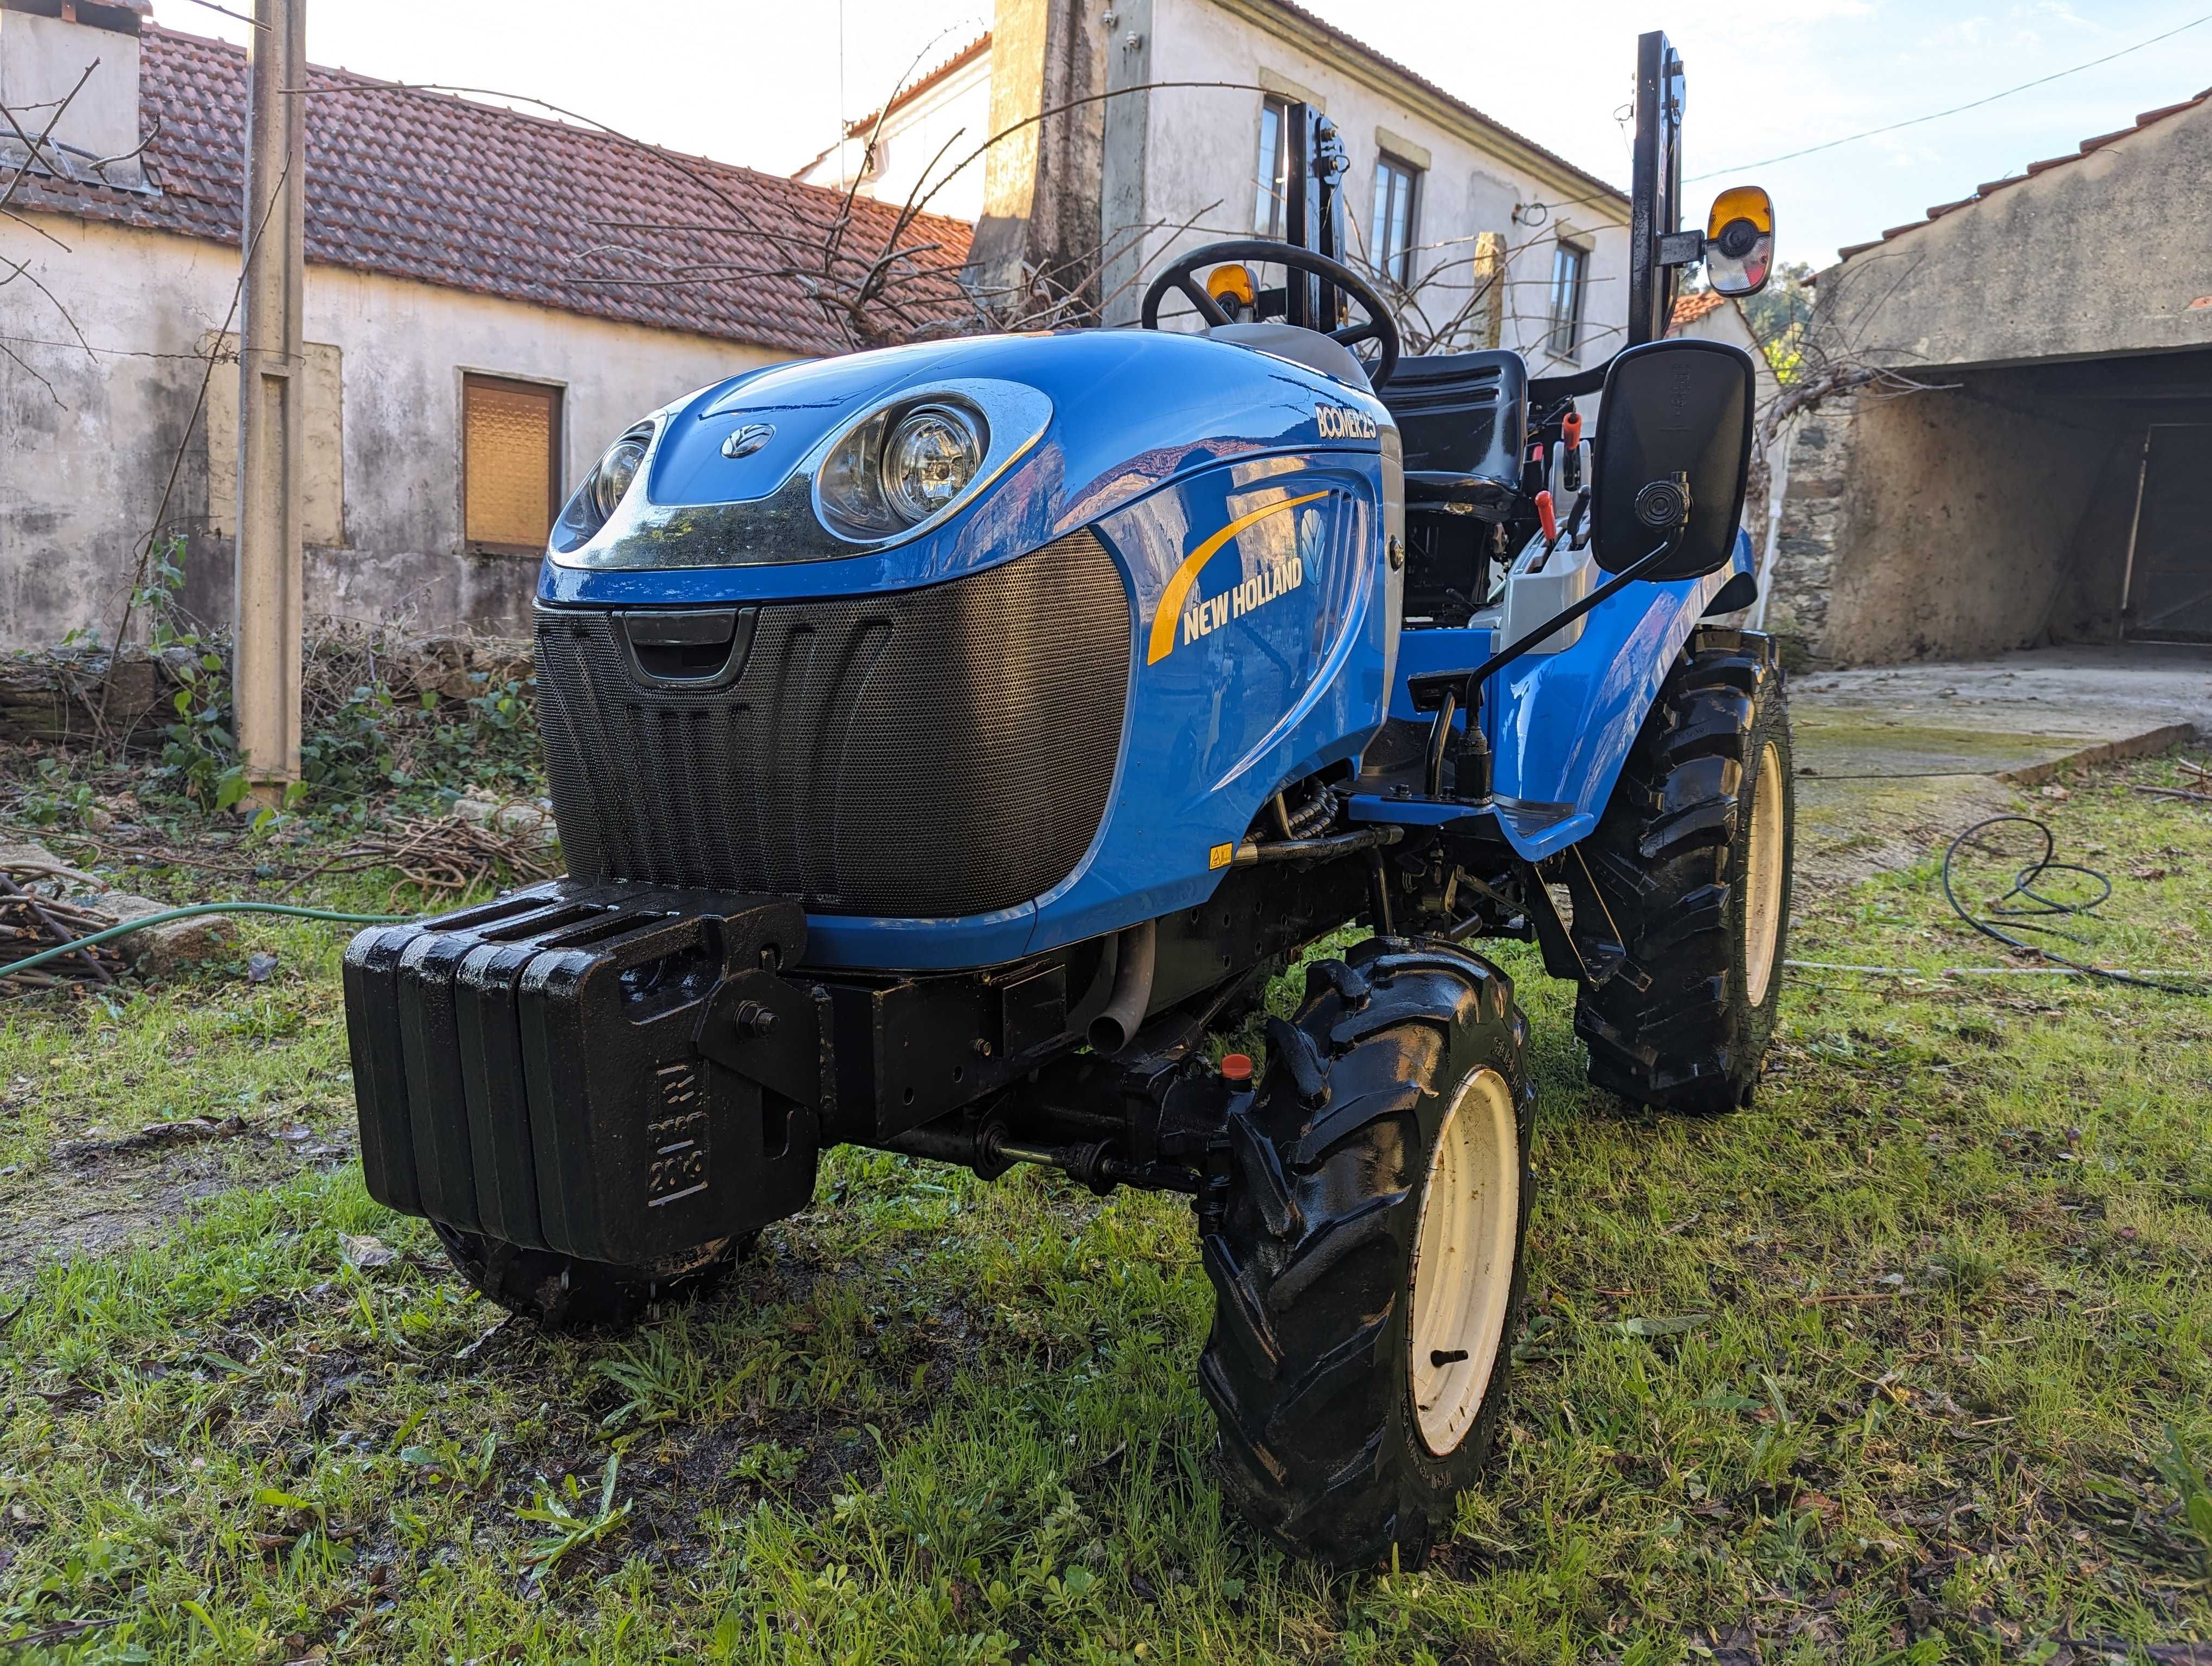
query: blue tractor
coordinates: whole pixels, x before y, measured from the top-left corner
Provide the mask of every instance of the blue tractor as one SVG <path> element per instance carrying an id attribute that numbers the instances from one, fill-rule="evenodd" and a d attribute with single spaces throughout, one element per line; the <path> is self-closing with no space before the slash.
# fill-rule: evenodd
<path id="1" fill-rule="evenodd" d="M 1333 135 L 1308 112 L 1299 240 L 1218 243 L 1176 258 L 1145 297 L 1144 326 L 942 341 L 750 371 L 651 414 L 617 441 L 561 514 L 542 569 L 535 623 L 540 719 L 568 877 L 418 925 L 365 931 L 345 956 L 345 994 L 368 1189 L 389 1207 L 428 1217 L 476 1288 L 550 1325 L 611 1323 L 715 1277 L 761 1228 L 810 1204 L 822 1149 L 842 1141 L 1002 1173 L 1018 1162 L 1189 1196 L 1217 1309 L 1198 1371 L 1218 1418 L 1223 1486 L 1278 1544 L 1346 1566 L 1422 1557 L 1493 1444 L 1522 1290 L 1533 1094 L 1512 985 L 1472 941 L 1533 938 L 1549 975 L 1575 981 L 1591 1080 L 1634 1102 L 1703 1115 L 1747 1102 L 1773 1027 L 1790 894 L 1792 765 L 1781 669 L 1767 639 L 1701 622 L 1752 599 L 1741 511 L 1752 430 L 1753 365 L 1729 346 L 1662 337 L 1676 270 L 1700 259 L 1715 287 L 1745 294 L 1765 280 L 1773 228 L 1763 192 L 1726 192 L 1705 232 L 1678 232 L 1680 64 L 1656 33 L 1641 42 L 1628 346 L 1586 375 L 1534 379 L 1511 350 L 1407 356 L 1382 296 L 1337 256 Z M 1366 939 L 1308 965 L 1295 1017 L 1267 1018 L 1264 1067 L 1215 1049 L 1308 945 L 1357 921 Z M 1180 295 L 1204 327 L 1159 327 Z M 1575 400 L 1602 392 L 1590 443 Z"/>

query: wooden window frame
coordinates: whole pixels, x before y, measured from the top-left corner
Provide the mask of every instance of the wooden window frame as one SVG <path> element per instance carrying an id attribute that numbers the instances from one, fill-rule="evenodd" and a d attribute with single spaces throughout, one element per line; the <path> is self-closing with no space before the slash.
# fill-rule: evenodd
<path id="1" fill-rule="evenodd" d="M 1411 255 L 1419 240 L 1419 221 L 1425 169 L 1403 157 L 1386 151 L 1378 155 L 1375 177 L 1381 204 L 1372 231 L 1375 270 L 1403 289 L 1411 289 L 1413 280 Z M 1401 183 L 1404 195 L 1404 228 L 1401 245 L 1393 246 L 1392 228 L 1397 217 L 1394 212 Z"/>
<path id="2" fill-rule="evenodd" d="M 544 544 L 526 545 L 471 539 L 467 534 L 469 514 L 469 401 L 472 389 L 527 395 L 544 399 L 550 405 L 547 520 L 549 532 L 564 502 L 565 409 L 566 385 L 468 370 L 461 371 L 459 440 L 460 517 L 463 547 L 471 554 L 538 558 L 544 554 Z"/>
<path id="3" fill-rule="evenodd" d="M 1255 235 L 1278 240 L 1283 236 L 1286 220 L 1287 155 L 1292 139 L 1289 117 L 1296 101 L 1285 94 L 1270 91 L 1262 94 L 1255 172 Z M 1275 146 L 1271 158 L 1267 147 L 1268 119 L 1271 114 L 1275 118 Z"/>
<path id="4" fill-rule="evenodd" d="M 1562 237 L 1556 240 L 1549 289 L 1547 326 L 1543 341 L 1544 350 L 1552 358 L 1578 364 L 1585 344 L 1587 301 L 1592 253 L 1591 247 Z M 1561 264 L 1569 256 L 1573 259 L 1573 283 L 1562 311 Z"/>

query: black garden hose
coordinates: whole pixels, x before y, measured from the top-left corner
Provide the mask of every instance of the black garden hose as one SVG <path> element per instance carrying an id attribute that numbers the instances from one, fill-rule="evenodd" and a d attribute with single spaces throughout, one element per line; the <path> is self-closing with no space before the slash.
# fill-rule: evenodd
<path id="1" fill-rule="evenodd" d="M 1984 818 L 1959 833 L 1946 850 L 1940 875 L 1943 893 L 1957 916 L 1982 934 L 2002 944 L 2089 976 L 2176 994 L 2203 997 L 2212 991 L 2163 982 L 2118 970 L 2088 964 L 2013 934 L 2021 930 L 2086 944 L 2086 939 L 2055 926 L 2029 923 L 2033 917 L 2053 918 L 2094 914 L 2094 909 L 2111 897 L 2114 887 L 2109 875 L 2081 864 L 2055 860 L 2055 838 L 2047 824 L 2032 817 L 2008 814 Z M 1959 900 L 1954 884 L 1954 865 L 1962 847 L 1986 829 L 2008 823 L 2029 826 L 2041 838 L 2042 854 L 2021 865 L 2007 890 L 1990 904 L 1992 915 L 2011 922 L 2011 930 L 1975 915 Z M 2072 873 L 2094 884 L 2098 892 L 2085 901 L 2065 902 L 2041 893 L 2035 888 L 2044 875 Z"/>

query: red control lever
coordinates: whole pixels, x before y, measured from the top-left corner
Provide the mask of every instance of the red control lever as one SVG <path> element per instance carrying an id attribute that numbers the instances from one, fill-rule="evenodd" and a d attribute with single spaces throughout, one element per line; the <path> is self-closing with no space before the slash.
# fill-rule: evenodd
<path id="1" fill-rule="evenodd" d="M 1571 451 L 1579 444 L 1582 433 L 1583 422 L 1579 411 L 1570 411 L 1564 418 L 1562 423 L 1563 438 L 1566 446 Z"/>
<path id="2" fill-rule="evenodd" d="M 1547 490 L 1536 493 L 1534 502 L 1544 538 L 1547 544 L 1556 543 L 1558 536 L 1558 521 L 1551 493 Z"/>

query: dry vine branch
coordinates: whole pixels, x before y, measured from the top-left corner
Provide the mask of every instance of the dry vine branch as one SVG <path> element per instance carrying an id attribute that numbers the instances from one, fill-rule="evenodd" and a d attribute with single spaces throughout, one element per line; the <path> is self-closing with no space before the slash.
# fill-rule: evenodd
<path id="1" fill-rule="evenodd" d="M 100 64 L 96 58 L 86 69 L 66 95 L 52 102 L 52 113 L 34 139 L 30 136 L 15 110 L 0 104 L 0 115 L 25 147 L 25 155 L 0 191 L 0 211 L 5 211 L 48 148 L 52 132 L 71 104 Z M 92 351 L 70 310 L 39 277 L 30 272 L 28 258 L 11 264 L 0 276 L 0 289 L 21 279 L 27 281 L 52 307 L 88 356 Z M 40 384 L 56 406 L 67 409 L 50 380 L 4 342 L 0 340 L 0 353 Z M 59 241 L 21 216 L 9 211 L 6 217 L 15 223 L 27 226 L 59 245 Z M 58 163 L 48 162 L 49 169 L 60 173 Z"/>
<path id="2" fill-rule="evenodd" d="M 1085 299 L 1095 280 L 1112 260 L 1158 231 L 1181 232 L 1219 205 L 1216 203 L 1177 225 L 1164 220 L 1127 229 L 1083 255 L 1047 269 L 1026 262 L 1009 281 L 990 285 L 922 258 L 937 251 L 935 242 L 908 240 L 917 221 L 939 191 L 999 143 L 1043 121 L 1126 94 L 1176 87 L 1257 92 L 1257 84 L 1195 81 L 1152 82 L 1065 100 L 1016 122 L 988 137 L 940 173 L 939 166 L 967 131 L 957 129 L 927 164 L 884 233 L 856 247 L 864 219 L 856 208 L 860 185 L 896 92 L 881 106 L 854 177 L 843 192 L 840 212 L 809 240 L 748 225 L 748 234 L 792 252 L 782 260 L 763 263 L 704 259 L 675 269 L 665 258 L 623 240 L 599 242 L 581 258 L 627 257 L 659 269 L 647 277 L 599 271 L 579 281 L 599 287 L 670 288 L 771 278 L 795 284 L 857 348 L 985 331 L 1050 328 L 1087 320 L 1102 305 Z M 595 222 L 602 232 L 727 234 L 741 225 L 684 221 L 623 220 Z M 1141 277 L 1146 261 L 1112 291 L 1116 296 Z"/>
<path id="3" fill-rule="evenodd" d="M 213 344 L 204 356 L 205 365 L 192 408 L 172 458 L 163 491 L 150 524 L 136 546 L 132 575 L 125 588 L 124 606 L 111 642 L 118 652 L 126 640 L 134 612 L 144 587 L 148 563 L 161 534 L 194 432 L 198 429 L 216 367 L 222 362 L 221 344 L 236 317 L 252 257 L 279 204 L 284 201 L 284 185 L 291 167 L 289 159 L 276 179 L 261 223 L 255 228 L 245 252 L 222 326 L 214 335 Z M 94 714 L 95 733 L 104 737 L 109 683 L 103 685 L 100 702 Z"/>
<path id="4" fill-rule="evenodd" d="M 316 875 L 391 869 L 401 876 L 386 892 L 386 911 L 396 911 L 400 891 L 410 884 L 428 896 L 459 896 L 495 879 L 547 879 L 556 875 L 547 849 L 527 832 L 503 833 L 455 813 L 442 817 L 412 818 L 390 831 L 364 835 L 335 857 L 293 881 L 294 885 Z"/>

